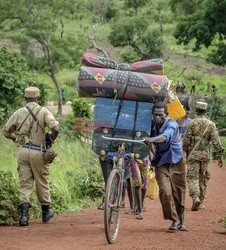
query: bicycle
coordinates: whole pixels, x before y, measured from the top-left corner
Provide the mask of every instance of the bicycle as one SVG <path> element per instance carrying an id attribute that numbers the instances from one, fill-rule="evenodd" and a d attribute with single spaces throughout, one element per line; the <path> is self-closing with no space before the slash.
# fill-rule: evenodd
<path id="1" fill-rule="evenodd" d="M 105 232 L 106 238 L 109 244 L 111 244 L 115 242 L 117 238 L 119 229 L 120 221 L 121 207 L 121 203 L 123 183 L 124 169 L 123 170 L 124 162 L 125 146 L 126 142 L 139 143 L 144 144 L 144 139 L 140 140 L 134 140 L 119 138 L 115 138 L 107 137 L 102 135 L 103 140 L 119 141 L 118 151 L 117 149 L 117 155 L 113 157 L 113 168 L 108 178 L 105 192 L 104 205 L 104 220 Z"/>

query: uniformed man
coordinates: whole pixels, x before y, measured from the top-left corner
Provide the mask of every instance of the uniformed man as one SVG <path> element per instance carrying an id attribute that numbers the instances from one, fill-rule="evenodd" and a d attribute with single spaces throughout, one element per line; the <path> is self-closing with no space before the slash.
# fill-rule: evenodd
<path id="1" fill-rule="evenodd" d="M 193 200 L 191 211 L 196 211 L 199 209 L 204 209 L 203 201 L 206 196 L 207 183 L 210 177 L 209 169 L 211 162 L 211 141 L 219 156 L 218 166 L 221 167 L 223 166 L 223 148 L 221 144 L 219 136 L 214 122 L 210 121 L 205 114 L 207 107 L 207 103 L 201 102 L 197 102 L 196 107 L 196 118 L 189 122 L 185 134 L 183 138 L 183 149 L 187 157 L 187 165 L 188 169 L 187 178 L 189 193 Z"/>
<path id="2" fill-rule="evenodd" d="M 43 162 L 43 155 L 46 150 L 46 137 L 45 128 L 48 127 L 52 132 L 48 138 L 50 144 L 54 142 L 59 133 L 58 120 L 57 122 L 49 110 L 44 107 L 39 106 L 38 102 L 40 94 L 40 90 L 35 87 L 29 87 L 25 89 L 25 99 L 27 102 L 26 106 L 17 110 L 9 119 L 2 130 L 5 137 L 12 140 L 18 144 L 18 155 L 17 159 L 18 163 L 19 185 L 19 195 L 21 216 L 19 220 L 19 226 L 27 226 L 29 219 L 29 211 L 30 203 L 29 199 L 32 192 L 34 181 L 35 183 L 37 196 L 42 208 L 42 221 L 47 223 L 54 214 L 52 209 L 48 208 L 51 202 L 49 184 L 50 165 Z"/>

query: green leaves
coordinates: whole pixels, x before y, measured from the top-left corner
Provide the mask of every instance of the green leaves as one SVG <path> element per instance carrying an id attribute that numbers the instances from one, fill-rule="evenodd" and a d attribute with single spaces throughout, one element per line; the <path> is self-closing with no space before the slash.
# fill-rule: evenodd
<path id="1" fill-rule="evenodd" d="M 6 172 L 0 171 L 0 188 L 1 186 L 0 193 L 0 225 L 3 224 L 12 225 L 18 218 L 18 213 L 17 208 L 19 204 L 19 202 L 17 190 L 18 186 L 17 187 L 17 182 L 13 177 L 11 173 L 12 172 Z"/>
<path id="2" fill-rule="evenodd" d="M 124 47 L 128 46 L 132 47 L 135 52 L 139 57 L 139 59 L 143 60 L 157 57 L 161 56 L 162 47 L 163 43 L 160 32 L 156 29 L 150 28 L 147 19 L 140 17 L 136 16 L 134 17 L 126 17 L 119 19 L 113 21 L 111 25 L 111 30 L 108 38 L 111 44 L 116 47 Z"/>
<path id="3" fill-rule="evenodd" d="M 202 6 L 191 15 L 187 17 L 182 19 L 178 24 L 176 30 L 174 34 L 175 38 L 178 40 L 178 44 L 182 44 L 186 45 L 194 39 L 196 40 L 194 49 L 195 51 L 200 50 L 201 46 L 209 47 L 217 39 L 216 36 L 219 35 L 219 41 L 218 39 L 219 44 L 217 45 L 218 49 L 217 51 L 213 51 L 209 57 L 210 60 L 214 63 L 222 66 L 226 65 L 225 58 L 223 57 L 217 58 L 221 52 L 222 53 L 225 54 L 226 45 L 226 18 L 225 20 L 226 14 L 226 0 L 206 0 Z"/>
<path id="4" fill-rule="evenodd" d="M 26 75 L 27 65 L 24 59 L 20 54 L 15 52 L 11 53 L 4 47 L 0 51 L 0 90 L 1 88 L 0 95 L 0 123 L 2 123 L 7 116 L 12 110 L 21 105 L 24 99 L 23 96 L 23 91 L 25 87 L 26 81 Z"/>

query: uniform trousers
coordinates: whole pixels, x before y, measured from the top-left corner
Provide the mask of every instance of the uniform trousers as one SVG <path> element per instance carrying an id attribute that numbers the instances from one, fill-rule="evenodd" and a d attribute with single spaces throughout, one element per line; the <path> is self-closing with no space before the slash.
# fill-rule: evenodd
<path id="1" fill-rule="evenodd" d="M 160 201 L 162 206 L 163 214 L 164 219 L 167 219 L 177 221 L 179 220 L 182 225 L 184 220 L 185 202 L 186 180 L 186 171 L 184 157 L 178 163 L 174 164 L 163 165 L 155 168 L 156 177 L 159 187 L 159 193 Z"/>
<path id="2" fill-rule="evenodd" d="M 207 183 L 210 178 L 210 160 L 206 161 L 189 160 L 187 164 L 188 168 L 187 179 L 189 191 L 189 194 L 190 196 L 197 195 L 203 200 L 206 196 Z"/>
<path id="3" fill-rule="evenodd" d="M 17 160 L 18 164 L 19 184 L 19 197 L 20 203 L 29 203 L 29 199 L 33 189 L 34 181 L 35 183 L 36 191 L 38 199 L 41 205 L 49 205 L 51 202 L 49 186 L 50 165 L 43 164 L 43 152 L 41 151 L 21 147 L 18 152 Z"/>

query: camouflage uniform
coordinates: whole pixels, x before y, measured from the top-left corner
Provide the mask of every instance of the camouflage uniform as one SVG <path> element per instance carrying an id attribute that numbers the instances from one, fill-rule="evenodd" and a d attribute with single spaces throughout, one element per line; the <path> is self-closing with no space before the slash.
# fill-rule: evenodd
<path id="1" fill-rule="evenodd" d="M 194 119 L 188 124 L 186 132 L 183 138 L 183 151 L 187 152 L 188 158 L 187 164 L 188 168 L 187 179 L 189 191 L 189 195 L 193 197 L 196 195 L 199 197 L 201 202 L 202 202 L 206 195 L 207 183 L 210 177 L 210 172 L 209 172 L 211 161 L 211 141 L 216 151 L 220 154 L 224 153 L 223 152 L 223 148 L 221 144 L 217 130 L 214 122 L 208 120 L 206 116 L 202 115 L 203 116 L 198 116 Z M 195 150 L 191 152 L 194 147 L 201 137 L 202 138 L 199 144 Z M 207 125 L 208 129 L 206 131 Z M 206 129 L 205 134 L 203 134 Z"/>

